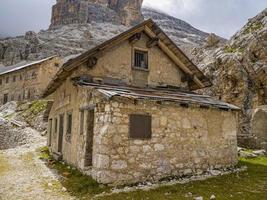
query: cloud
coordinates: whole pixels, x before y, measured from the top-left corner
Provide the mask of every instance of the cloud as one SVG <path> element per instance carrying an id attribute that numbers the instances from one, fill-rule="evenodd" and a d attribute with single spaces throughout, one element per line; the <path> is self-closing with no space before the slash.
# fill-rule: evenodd
<path id="1" fill-rule="evenodd" d="M 228 38 L 232 35 L 246 23 L 248 18 L 252 17 L 267 7 L 267 0 L 144 0 L 144 5 L 157 9 L 183 20 L 189 23 L 195 27 L 207 32 L 213 32 L 222 36 Z M 57 0 L 0 0 L 0 35 L 9 35 L 13 36 L 24 33 L 29 30 L 39 31 L 41 29 L 47 29 L 50 23 L 51 9 L 52 6 Z"/>
<path id="2" fill-rule="evenodd" d="M 163 0 L 145 0 L 144 5 L 166 12 L 171 15 L 184 20 L 189 23 L 195 27 L 207 32 L 213 32 L 227 38 L 231 36 L 237 31 L 246 23 L 248 19 L 254 16 L 265 8 L 267 7 L 267 0 Z"/>

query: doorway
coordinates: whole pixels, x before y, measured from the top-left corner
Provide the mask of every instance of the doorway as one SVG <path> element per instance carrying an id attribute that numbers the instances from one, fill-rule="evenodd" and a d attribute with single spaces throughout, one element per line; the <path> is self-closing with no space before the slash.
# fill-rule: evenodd
<path id="1" fill-rule="evenodd" d="M 87 121 L 86 140 L 85 155 L 85 159 L 84 166 L 87 167 L 92 166 L 93 149 L 93 145 L 94 129 L 94 109 L 90 109 L 92 110 L 88 110 L 87 114 L 87 118 L 86 123 Z"/>
<path id="2" fill-rule="evenodd" d="M 63 140 L 64 128 L 64 114 L 63 114 L 59 116 L 59 129 L 58 144 L 58 152 L 61 153 L 62 153 Z"/>
<path id="3" fill-rule="evenodd" d="M 4 97 L 3 104 L 6 104 L 8 101 L 8 94 L 4 94 Z"/>

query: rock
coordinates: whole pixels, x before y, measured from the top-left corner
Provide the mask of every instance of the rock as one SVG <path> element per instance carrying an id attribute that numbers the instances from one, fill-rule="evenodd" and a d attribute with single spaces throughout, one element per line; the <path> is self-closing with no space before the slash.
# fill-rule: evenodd
<path id="1" fill-rule="evenodd" d="M 52 183 L 48 183 L 48 187 L 52 187 L 54 185 Z"/>
<path id="2" fill-rule="evenodd" d="M 41 134 L 42 136 L 46 136 L 47 134 L 47 130 L 43 131 Z"/>
<path id="3" fill-rule="evenodd" d="M 220 175 L 222 172 L 219 170 L 210 170 L 211 175 L 216 176 Z"/>
<path id="4" fill-rule="evenodd" d="M 68 190 L 64 187 L 63 186 L 61 190 L 63 191 L 61 192 L 66 192 Z"/>
<path id="5" fill-rule="evenodd" d="M 266 91 L 267 82 L 265 70 L 265 66 L 267 66 L 267 49 L 265 48 L 267 44 L 267 26 L 265 22 L 267 14 L 266 13 L 266 9 L 254 17 L 239 31 L 228 41 L 224 45 L 216 46 L 212 46 L 216 40 L 211 36 L 209 45 L 195 48 L 192 52 L 194 62 L 201 67 L 205 74 L 211 79 L 213 86 L 204 90 L 203 93 L 213 96 L 221 100 L 235 105 L 241 108 L 239 123 L 238 142 L 241 147 L 262 149 L 267 140 L 263 138 L 260 142 L 257 134 L 253 134 L 266 129 L 266 128 L 259 125 L 264 123 L 256 119 L 256 123 L 253 124 L 253 112 L 250 112 L 258 107 L 255 106 L 266 105 L 267 89 Z M 253 129 L 253 127 L 261 127 L 259 128 Z"/>
<path id="6" fill-rule="evenodd" d="M 246 151 L 240 151 L 239 154 L 240 157 L 247 158 L 254 158 L 258 156 L 253 153 Z"/>
<path id="7" fill-rule="evenodd" d="M 258 150 L 251 152 L 257 156 L 262 156 L 266 155 L 266 151 L 264 150 Z"/>
<path id="8" fill-rule="evenodd" d="M 31 60 L 42 59 L 49 56 L 56 55 L 63 56 L 65 61 L 72 58 L 85 51 L 92 48 L 101 43 L 128 29 L 125 25 L 137 23 L 139 18 L 143 20 L 142 13 L 145 19 L 152 18 L 167 34 L 179 46 L 186 52 L 189 53 L 191 49 L 197 46 L 205 44 L 205 39 L 209 35 L 193 27 L 184 21 L 180 20 L 158 11 L 148 8 L 140 8 L 142 0 L 136 0 L 132 1 L 126 0 L 112 0 L 109 7 L 108 0 L 100 1 L 92 0 L 88 1 L 76 0 L 70 1 L 66 4 L 66 0 L 58 0 L 56 5 L 53 7 L 52 22 L 49 30 L 43 30 L 38 33 L 30 31 L 24 36 L 0 40 L 0 55 L 2 55 L 0 62 L 4 65 L 12 65 L 26 59 Z"/>
<path id="9" fill-rule="evenodd" d="M 216 198 L 217 197 L 213 194 L 212 196 L 211 194 L 210 200 L 215 200 Z"/>
<path id="10" fill-rule="evenodd" d="M 117 160 L 119 161 L 113 161 L 111 167 L 111 168 L 115 170 L 119 170 L 127 168 L 127 162 L 126 162 L 122 160 Z"/>
<path id="11" fill-rule="evenodd" d="M 91 1 L 75 0 L 71 1 L 65 0 L 58 0 L 56 4 L 53 7 L 52 12 L 52 16 L 50 28 L 54 28 L 61 25 L 74 24 L 83 24 L 89 22 L 103 22 L 103 21 L 126 25 L 127 26 L 131 26 L 136 24 L 142 21 L 143 17 L 141 12 L 141 8 L 143 0 L 110 0 L 112 1 L 105 0 L 99 1 L 95 0 Z"/>
<path id="12" fill-rule="evenodd" d="M 194 200 L 203 200 L 203 197 L 199 196 L 201 197 L 195 197 Z"/>
<path id="13" fill-rule="evenodd" d="M 217 45 L 220 41 L 221 38 L 215 34 L 213 33 L 212 33 L 207 37 L 206 42 L 206 46 L 209 47 L 213 47 Z"/>

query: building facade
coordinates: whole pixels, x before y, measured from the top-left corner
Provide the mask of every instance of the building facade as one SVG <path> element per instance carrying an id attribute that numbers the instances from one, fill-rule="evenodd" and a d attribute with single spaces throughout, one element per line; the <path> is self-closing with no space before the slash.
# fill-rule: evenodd
<path id="1" fill-rule="evenodd" d="M 203 74 L 152 20 L 148 20 L 133 28 L 65 63 L 54 79 L 45 91 L 44 96 L 54 93 L 54 102 L 50 110 L 48 128 L 48 145 L 53 156 L 58 159 L 62 159 L 68 163 L 91 175 L 94 179 L 101 183 L 116 185 L 134 183 L 147 180 L 158 180 L 165 177 L 186 175 L 203 172 L 211 168 L 221 168 L 235 165 L 237 161 L 237 139 L 236 139 L 238 108 L 232 105 L 215 100 L 210 97 L 197 94 L 191 91 L 209 86 L 210 82 Z"/>
<path id="2" fill-rule="evenodd" d="M 57 57 L 50 57 L 45 59 L 28 63 L 15 65 L 14 66 L 0 67 L 0 104 L 4 104 L 10 101 L 17 101 L 32 100 L 40 98 L 45 89 L 56 73 L 59 70 L 61 63 L 60 59 Z"/>

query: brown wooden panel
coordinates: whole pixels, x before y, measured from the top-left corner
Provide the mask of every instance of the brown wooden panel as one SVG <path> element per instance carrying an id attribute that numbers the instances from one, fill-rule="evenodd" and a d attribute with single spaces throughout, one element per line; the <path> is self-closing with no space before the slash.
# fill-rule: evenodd
<path id="1" fill-rule="evenodd" d="M 130 116 L 130 128 L 129 135 L 130 133 L 130 138 L 137 139 L 150 139 L 152 134 L 151 129 L 151 120 L 152 122 L 151 116 L 148 115 L 132 114 Z"/>

